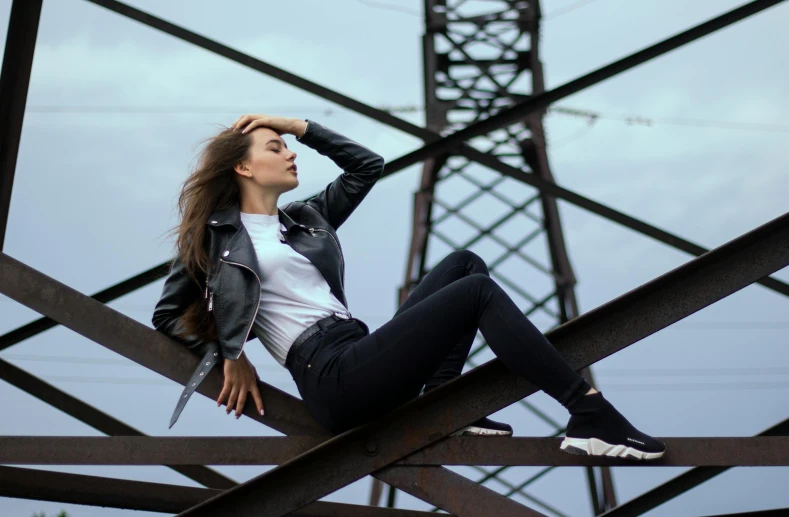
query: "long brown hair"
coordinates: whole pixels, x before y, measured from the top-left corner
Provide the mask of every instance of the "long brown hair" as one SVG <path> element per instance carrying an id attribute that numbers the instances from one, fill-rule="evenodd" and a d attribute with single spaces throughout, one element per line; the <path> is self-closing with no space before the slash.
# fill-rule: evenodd
<path id="1" fill-rule="evenodd" d="M 167 233 L 178 233 L 175 245 L 176 252 L 191 279 L 196 282 L 201 293 L 204 287 L 198 279 L 198 272 L 204 278 L 211 265 L 205 240 L 205 223 L 215 210 L 227 208 L 241 198 L 234 165 L 247 158 L 252 141 L 251 132 L 245 133 L 224 127 L 218 135 L 202 140 L 206 144 L 199 154 L 196 166 L 184 182 L 178 201 L 180 223 Z M 179 337 L 193 336 L 206 340 L 216 339 L 217 331 L 213 314 L 208 312 L 206 300 L 200 295 L 185 311 L 180 318 L 181 330 L 175 332 Z"/>

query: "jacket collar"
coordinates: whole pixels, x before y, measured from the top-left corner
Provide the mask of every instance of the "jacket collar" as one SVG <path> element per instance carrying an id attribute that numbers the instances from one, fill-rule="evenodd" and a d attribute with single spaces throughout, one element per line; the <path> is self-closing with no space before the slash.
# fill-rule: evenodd
<path id="1" fill-rule="evenodd" d="M 221 209 L 214 211 L 206 222 L 212 226 L 230 225 L 237 230 L 241 227 L 240 206 L 238 202 L 235 202 L 226 208 Z M 285 226 L 287 230 L 290 230 L 291 226 L 298 225 L 289 215 L 280 208 L 278 208 L 279 220 Z"/>

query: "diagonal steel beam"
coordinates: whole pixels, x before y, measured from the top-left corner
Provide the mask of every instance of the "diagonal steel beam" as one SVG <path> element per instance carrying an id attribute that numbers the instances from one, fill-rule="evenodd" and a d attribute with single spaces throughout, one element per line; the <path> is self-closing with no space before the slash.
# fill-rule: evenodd
<path id="1" fill-rule="evenodd" d="M 730 467 L 699 467 L 690 470 L 607 512 L 601 517 L 635 517 L 643 514 L 728 470 Z M 761 437 L 774 436 L 789 436 L 789 418 L 764 431 L 757 436 Z"/>
<path id="2" fill-rule="evenodd" d="M 313 437 L 159 437 L 135 436 L 99 437 L 27 436 L 0 436 L 0 464 L 23 465 L 279 465 L 321 444 L 323 440 Z M 789 436 L 759 436 L 742 438 L 695 437 L 691 438 L 663 438 L 669 452 L 659 460 L 645 463 L 622 459 L 569 455 L 558 449 L 562 438 L 550 437 L 533 438 L 493 437 L 447 437 L 397 462 L 398 465 L 541 466 L 590 466 L 663 467 L 691 466 L 695 467 L 722 466 L 789 466 Z"/>
<path id="3" fill-rule="evenodd" d="M 184 347 L 166 336 L 84 295 L 0 252 L 0 291 L 19 302 L 76 332 L 164 376 L 182 384 L 189 378 L 199 358 Z M 375 475 L 383 481 L 456 515 L 484 516 L 483 508 L 496 507 L 503 517 L 527 514 L 540 516 L 508 498 L 444 468 L 408 467 L 393 467 L 385 472 Z M 267 410 L 265 417 L 259 416 L 250 403 L 244 414 L 285 434 L 318 436 L 326 439 L 330 437 L 309 415 L 303 402 L 261 381 L 259 387 Z M 215 400 L 222 388 L 221 369 L 215 368 L 199 386 L 199 392 Z M 438 487 L 451 486 L 458 490 L 450 497 L 438 491 Z M 436 483 L 435 488 L 423 483 L 428 477 Z M 22 272 L 23 277 L 14 277 Z"/>
<path id="4" fill-rule="evenodd" d="M 428 142 L 442 142 L 441 135 L 429 129 L 418 126 L 325 87 L 150 14 L 114 0 L 86 0 L 235 62 L 275 78 Z M 587 210 L 664 243 L 693 255 L 698 256 L 708 251 L 702 247 L 596 202 L 506 164 L 494 156 L 481 152 L 462 141 L 455 146 L 460 154 L 485 166 Z M 543 106 L 560 99 L 552 97 L 559 93 L 589 86 L 677 47 L 733 23 L 782 1 L 771 0 L 754 2 L 729 12 L 595 71 L 565 85 L 525 101 L 536 106 L 531 112 L 540 110 Z M 775 279 L 766 278 L 759 283 L 789 297 L 789 285 Z M 387 164 L 383 178 L 403 169 L 396 162 L 412 155 L 407 155 Z M 531 105 L 521 104 L 509 109 L 522 110 Z"/>
<path id="5" fill-rule="evenodd" d="M 551 339 L 577 369 L 586 366 L 712 303 L 787 264 L 789 252 L 789 216 L 785 215 L 585 315 L 549 333 Z M 0 289 L 6 295 L 65 324 L 76 331 L 154 369 L 156 364 L 178 365 L 173 370 L 190 363 L 184 357 L 192 354 L 181 347 L 152 346 L 161 340 L 170 341 L 162 335 L 139 341 L 131 350 L 123 349 L 123 338 L 134 334 L 134 328 L 141 325 L 2 254 L 0 260 Z M 416 450 L 450 433 L 466 424 L 509 404 L 534 391 L 534 387 L 525 380 L 514 378 L 499 361 L 493 361 L 406 405 L 409 411 L 397 411 L 388 417 L 398 419 L 394 424 L 378 421 L 335 437 L 324 445 L 362 438 L 362 451 L 377 445 L 374 430 L 392 433 L 401 423 L 407 429 L 420 429 L 419 413 L 428 418 L 422 436 L 403 444 Z M 367 468 L 375 468 L 376 457 L 395 460 L 405 455 L 384 450 L 385 454 L 374 453 L 372 465 L 363 459 L 358 461 Z M 443 398 L 441 406 L 454 409 L 448 414 L 428 406 L 436 403 L 436 393 Z M 266 405 L 276 412 L 283 408 L 273 399 Z M 219 389 L 218 376 L 203 383 Z M 187 366 L 181 374 L 186 379 L 190 373 Z M 313 464 L 309 471 L 315 474 L 319 469 Z M 305 454 L 280 467 L 293 464 Z M 85 311 L 72 311 L 81 305 Z M 264 398 L 268 398 L 269 390 L 264 389 Z M 142 327 L 153 335 L 157 332 Z M 179 354 L 183 362 L 175 360 Z"/>
<path id="6" fill-rule="evenodd" d="M 4 380 L 77 419 L 107 434 L 135 436 L 138 431 L 91 406 L 24 371 L 0 359 L 0 379 Z M 509 500 L 445 469 L 430 472 L 428 477 L 444 486 L 453 486 L 456 491 L 450 498 L 446 494 L 432 495 L 437 489 L 422 485 L 427 476 L 421 476 L 421 469 L 407 468 L 394 469 L 389 473 L 380 477 L 417 497 L 421 497 L 435 505 L 440 504 L 445 508 L 466 507 L 472 500 L 481 503 L 488 501 L 493 506 L 507 505 Z M 210 488 L 225 489 L 235 485 L 235 481 L 227 478 L 206 467 L 170 465 L 170 468 Z M 306 442 L 315 438 L 306 436 L 294 438 Z M 289 402 L 293 407 L 301 403 L 294 398 Z M 296 455 L 288 453 L 287 460 Z"/>
<path id="7" fill-rule="evenodd" d="M 111 436 L 145 437 L 145 434 L 113 417 L 11 364 L 4 360 L 0 359 L 0 379 L 18 388 L 101 432 Z M 185 466 L 173 464 L 162 464 L 204 486 L 217 489 L 227 489 L 237 484 L 235 481 L 205 466 Z"/>
<path id="8" fill-rule="evenodd" d="M 445 469 L 439 469 L 428 473 L 430 478 L 443 486 L 454 486 L 457 492 L 448 497 L 444 494 L 434 495 L 435 489 L 421 484 L 427 476 L 420 476 L 422 469 L 408 468 L 394 468 L 389 474 L 379 476 L 388 482 L 415 496 L 420 497 L 435 505 L 440 504 L 445 508 L 451 508 L 467 506 L 474 500 L 483 505 L 485 501 L 494 506 L 510 505 L 508 499 Z M 21 389 L 73 417 L 107 434 L 135 435 L 140 432 L 131 427 L 22 370 L 0 359 L 0 378 Z M 207 487 L 226 489 L 237 483 L 206 467 L 200 466 L 183 466 L 173 465 L 169 467 Z M 294 398 L 286 403 L 293 407 L 298 406 L 301 402 Z M 308 505 L 303 511 L 308 511 L 313 505 Z M 314 439 L 310 437 L 298 437 L 307 440 Z M 211 395 L 214 399 L 219 392 Z M 300 414 L 296 407 L 295 415 Z M 308 422 L 304 427 L 309 428 Z"/>
<path id="9" fill-rule="evenodd" d="M 787 216 L 783 216 L 709 253 L 610 303 L 574 320 L 548 335 L 576 363 L 572 355 L 581 345 L 572 341 L 573 335 L 563 336 L 568 330 L 580 330 L 587 347 L 599 358 L 618 350 L 608 341 L 612 333 L 633 342 L 743 287 L 754 280 L 786 265 L 787 245 Z M 82 295 L 2 254 L 0 260 L 0 290 L 8 296 L 65 324 L 70 328 L 156 370 L 156 364 L 178 365 L 168 369 L 165 375 L 187 378 L 190 373 L 189 359 L 196 363 L 196 358 L 182 347 L 153 346 L 157 341 L 169 339 Z M 500 363 L 492 362 L 415 401 L 424 404 L 434 392 L 445 396 L 446 404 L 459 406 L 448 418 L 429 418 L 434 424 L 449 425 L 456 429 L 525 396 L 533 387 L 509 376 Z M 477 399 L 474 392 L 466 393 L 469 383 L 493 388 L 493 393 Z M 270 416 L 284 409 L 277 396 L 267 397 Z M 135 335 L 134 328 L 150 333 L 137 340 L 125 350 L 123 344 Z M 285 423 L 277 422 L 278 426 L 292 425 L 293 419 L 286 419 Z M 302 414 L 300 429 L 308 427 Z M 83 306 L 84 311 L 75 312 L 70 308 Z M 433 441 L 437 439 L 434 432 L 427 432 Z M 176 373 L 181 365 L 187 365 L 182 373 Z M 202 384 L 212 385 L 212 378 Z"/>
<path id="10" fill-rule="evenodd" d="M 6 232 L 16 166 L 35 47 L 39 25 L 42 0 L 14 0 L 12 4 L 6 38 L 2 68 L 0 72 L 0 250 L 3 249 Z"/>
<path id="11" fill-rule="evenodd" d="M 537 391 L 536 387 L 525 379 L 516 377 L 497 358 L 373 421 L 344 433 L 274 469 L 189 510 L 181 515 L 229 515 L 248 512 L 263 516 L 281 516 L 342 487 L 444 437 L 477 419 L 492 413 Z M 778 218 L 624 295 L 549 332 L 547 336 L 576 370 L 586 367 L 747 286 L 764 276 L 789 265 L 789 213 Z"/>
<path id="12" fill-rule="evenodd" d="M 113 285 L 90 296 L 93 299 L 106 304 L 164 277 L 168 274 L 171 261 L 167 261 L 123 281 Z M 42 317 L 0 336 L 0 352 L 22 341 L 54 327 L 60 325 L 50 318 Z"/>
<path id="13" fill-rule="evenodd" d="M 789 513 L 789 508 L 784 508 L 782 509 L 777 509 L 747 512 L 728 514 L 723 514 L 711 516 L 706 517 L 786 517 Z"/>
<path id="14" fill-rule="evenodd" d="M 0 496 L 57 502 L 168 513 L 178 512 L 218 494 L 221 490 L 190 487 L 169 484 L 135 481 L 87 475 L 55 472 L 33 469 L 0 466 Z M 423 517 L 434 516 L 431 512 L 397 509 L 380 508 L 342 503 L 319 502 L 290 514 L 295 517 Z"/>

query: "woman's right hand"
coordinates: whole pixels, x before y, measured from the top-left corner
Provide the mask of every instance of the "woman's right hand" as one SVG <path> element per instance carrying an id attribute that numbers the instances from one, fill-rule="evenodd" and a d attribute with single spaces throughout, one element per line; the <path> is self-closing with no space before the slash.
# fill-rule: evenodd
<path id="1" fill-rule="evenodd" d="M 235 360 L 224 358 L 224 385 L 217 401 L 217 406 L 220 406 L 223 400 L 227 397 L 227 415 L 235 406 L 236 418 L 239 418 L 243 411 L 247 396 L 247 393 L 251 392 L 259 413 L 263 416 L 264 412 L 262 398 L 257 383 L 258 377 L 255 368 L 249 361 L 243 351 L 239 358 Z"/>
<path id="2" fill-rule="evenodd" d="M 305 133 L 307 122 L 301 119 L 292 118 L 262 114 L 246 114 L 241 116 L 232 124 L 231 129 L 240 129 L 242 133 L 246 133 L 256 127 L 268 127 L 279 133 L 292 134 L 300 138 Z"/>

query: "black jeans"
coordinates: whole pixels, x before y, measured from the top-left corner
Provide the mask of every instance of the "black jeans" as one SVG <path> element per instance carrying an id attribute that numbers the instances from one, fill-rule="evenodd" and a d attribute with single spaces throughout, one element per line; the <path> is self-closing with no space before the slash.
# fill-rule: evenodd
<path id="1" fill-rule="evenodd" d="M 418 396 L 423 388 L 429 389 L 459 376 L 478 330 L 482 333 L 490 348 L 508 369 L 530 381 L 566 407 L 584 395 L 590 387 L 583 377 L 573 370 L 555 348 L 529 320 L 495 281 L 491 279 L 484 261 L 473 252 L 462 250 L 451 253 L 426 275 L 390 321 L 371 333 L 363 321 L 352 319 L 333 323 L 304 342 L 296 354 L 289 354 L 290 371 L 302 397 L 314 418 L 330 432 L 339 433 L 382 415 Z"/>

